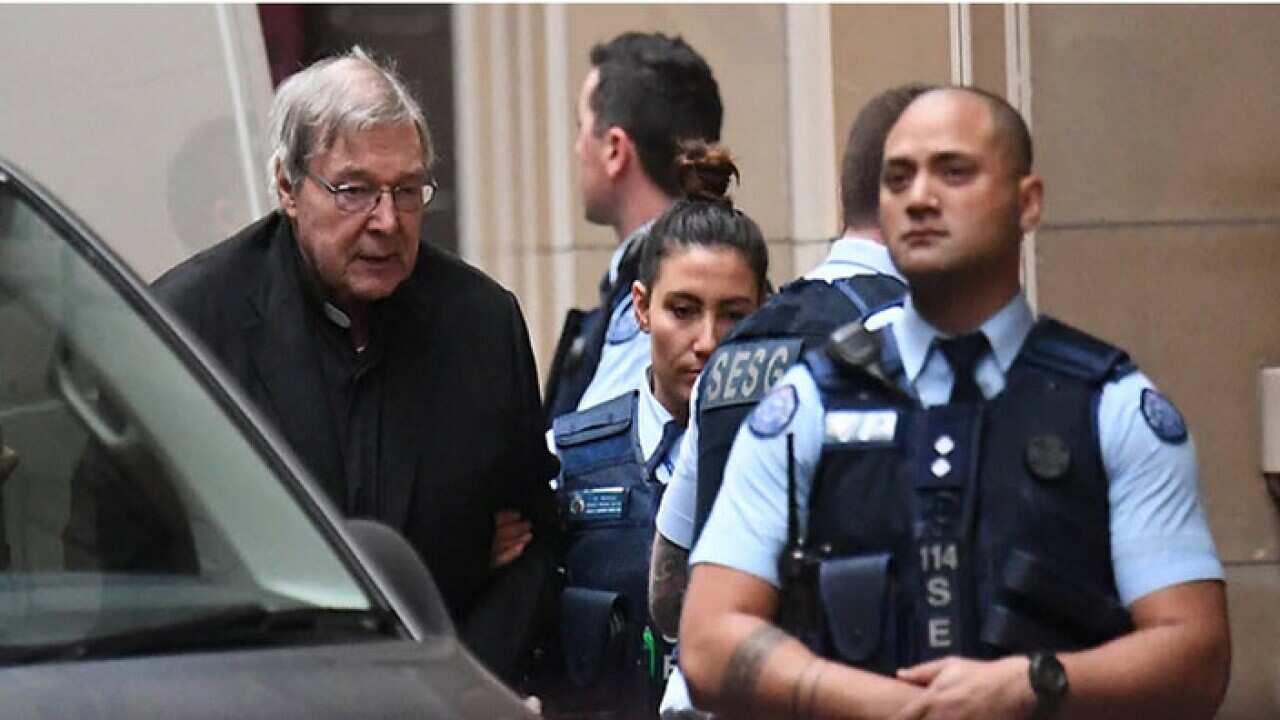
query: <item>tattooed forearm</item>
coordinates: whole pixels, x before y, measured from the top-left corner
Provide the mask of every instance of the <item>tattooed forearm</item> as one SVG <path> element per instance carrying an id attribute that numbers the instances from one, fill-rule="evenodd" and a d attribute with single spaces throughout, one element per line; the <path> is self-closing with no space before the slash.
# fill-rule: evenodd
<path id="1" fill-rule="evenodd" d="M 780 644 L 787 640 L 789 636 L 774 626 L 765 624 L 755 630 L 738 644 L 727 664 L 721 683 L 721 693 L 727 701 L 738 706 L 753 703 L 755 688 L 761 671 L 768 658 Z"/>
<path id="2" fill-rule="evenodd" d="M 799 675 L 793 687 L 791 714 L 792 718 L 798 720 L 808 720 L 814 717 L 814 705 L 816 698 L 818 684 L 826 665 L 825 661 L 819 658 L 814 658 L 805 667 Z"/>
<path id="3" fill-rule="evenodd" d="M 655 533 L 651 556 L 649 590 L 650 613 L 658 630 L 667 637 L 675 637 L 678 633 L 680 615 L 688 580 L 688 563 L 689 551 L 671 542 L 660 533 Z"/>

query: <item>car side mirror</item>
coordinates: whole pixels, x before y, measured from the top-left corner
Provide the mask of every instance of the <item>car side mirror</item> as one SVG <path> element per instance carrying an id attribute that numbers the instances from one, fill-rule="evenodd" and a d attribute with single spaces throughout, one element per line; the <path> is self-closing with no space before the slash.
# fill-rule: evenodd
<path id="1" fill-rule="evenodd" d="M 415 639 L 420 639 L 433 635 L 455 635 L 456 631 L 450 619 L 443 599 L 429 572 L 414 548 L 396 531 L 384 524 L 366 519 L 349 519 L 344 523 L 348 538 L 365 564 L 366 568 Z"/>

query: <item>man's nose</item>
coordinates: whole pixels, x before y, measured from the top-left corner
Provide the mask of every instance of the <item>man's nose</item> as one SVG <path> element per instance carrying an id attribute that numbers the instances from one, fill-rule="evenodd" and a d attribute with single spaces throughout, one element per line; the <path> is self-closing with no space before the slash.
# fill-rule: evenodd
<path id="1" fill-rule="evenodd" d="M 907 190 L 907 212 L 914 216 L 938 211 L 938 199 L 936 190 L 928 173 L 919 173 L 912 181 Z"/>
<path id="2" fill-rule="evenodd" d="M 370 211 L 367 223 L 369 228 L 387 231 L 394 230 L 399 224 L 400 219 L 395 207 L 394 198 L 391 189 L 382 189 L 377 196 L 373 207 Z"/>

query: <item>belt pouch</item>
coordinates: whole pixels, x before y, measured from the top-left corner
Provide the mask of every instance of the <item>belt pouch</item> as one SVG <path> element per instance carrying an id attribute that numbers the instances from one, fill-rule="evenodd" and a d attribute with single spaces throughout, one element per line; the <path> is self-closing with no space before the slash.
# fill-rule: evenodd
<path id="1" fill-rule="evenodd" d="M 832 647 L 837 657 L 855 666 L 884 673 L 894 670 L 895 641 L 894 621 L 890 596 L 891 583 L 891 553 L 879 553 L 821 561 L 819 568 L 819 594 Z"/>
<path id="2" fill-rule="evenodd" d="M 612 657 L 620 649 L 617 640 L 625 628 L 619 593 L 570 586 L 562 593 L 562 643 L 565 654 L 567 674 L 571 682 L 580 687 L 586 687 L 595 683 L 606 666 L 613 668 L 617 666 Z"/>

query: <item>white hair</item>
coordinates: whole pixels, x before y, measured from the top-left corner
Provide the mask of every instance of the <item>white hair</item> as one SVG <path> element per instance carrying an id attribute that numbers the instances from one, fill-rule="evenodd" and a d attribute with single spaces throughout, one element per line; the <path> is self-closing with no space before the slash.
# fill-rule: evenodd
<path id="1" fill-rule="evenodd" d="M 268 165 L 268 187 L 276 187 L 276 168 L 280 167 L 291 185 L 298 186 L 306 175 L 307 162 L 315 155 L 329 150 L 341 132 L 367 130 L 376 126 L 412 122 L 417 129 L 422 148 L 424 166 L 429 169 L 434 162 L 434 149 L 423 112 L 391 65 L 379 63 L 358 45 L 344 53 L 318 61 L 289 77 L 277 90 L 269 116 L 269 136 L 272 152 Z"/>

